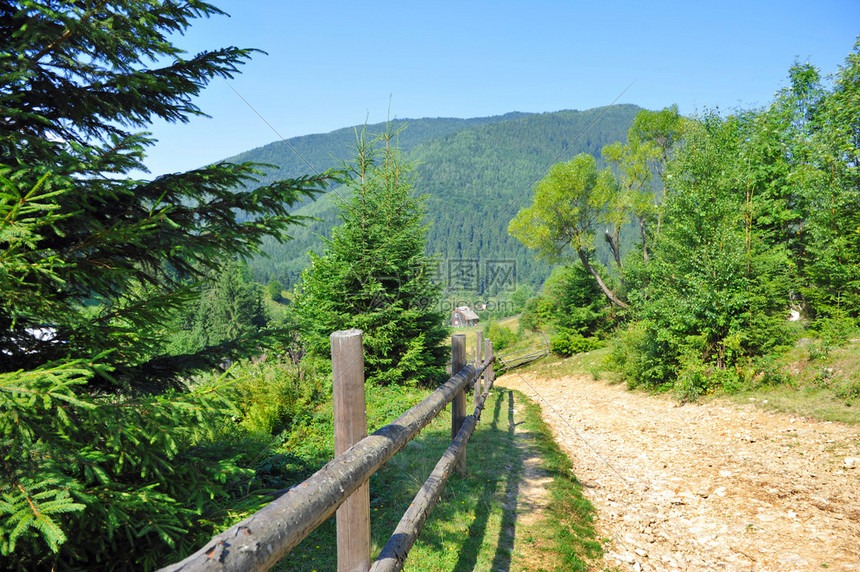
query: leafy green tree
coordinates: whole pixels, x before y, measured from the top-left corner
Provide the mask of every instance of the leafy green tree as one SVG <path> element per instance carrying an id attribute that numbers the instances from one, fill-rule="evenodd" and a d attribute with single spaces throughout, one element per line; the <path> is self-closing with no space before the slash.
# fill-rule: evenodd
<path id="1" fill-rule="evenodd" d="M 800 110 L 812 128 L 811 138 L 817 152 L 815 159 L 822 175 L 810 186 L 806 198 L 809 217 L 807 226 L 808 238 L 801 253 L 805 280 L 802 291 L 815 316 L 839 319 L 860 319 L 860 123 L 857 112 L 860 107 L 860 39 L 837 73 L 834 90 L 822 95 L 814 84 L 806 88 L 811 72 L 802 68 L 795 73 Z"/>
<path id="2" fill-rule="evenodd" d="M 442 287 L 432 282 L 432 260 L 424 254 L 426 228 L 423 222 L 425 210 L 422 200 L 414 195 L 411 166 L 403 162 L 394 143 L 395 132 L 387 131 L 378 139 L 384 146 L 379 150 L 366 141 L 364 131 L 358 137 L 356 162 L 352 168 L 353 180 L 348 186 L 353 195 L 341 206 L 342 224 L 334 229 L 321 256 L 313 255 L 295 290 L 292 310 L 307 348 L 318 355 L 329 356 L 329 335 L 336 330 L 358 328 L 364 332 L 365 361 L 368 378 L 378 383 L 401 383 L 411 380 L 428 381 L 443 377 L 447 354 L 441 343 L 447 335 L 444 318 L 437 306 Z"/>
<path id="3" fill-rule="evenodd" d="M 597 171 L 595 158 L 587 154 L 579 154 L 572 161 L 554 164 L 547 175 L 535 185 L 532 204 L 518 212 L 509 224 L 508 232 L 528 247 L 538 250 L 539 256 L 552 262 L 570 261 L 572 257 L 568 253 L 571 249 L 585 269 L 593 278 L 604 295 L 614 304 L 622 308 L 629 308 L 628 304 L 611 290 L 592 263 L 595 247 L 596 225 L 603 220 L 608 205 L 612 204 L 617 192 L 617 185 L 610 169 Z"/>
<path id="4" fill-rule="evenodd" d="M 279 280 L 272 278 L 267 285 L 267 292 L 271 300 L 276 301 L 282 300 L 283 286 Z"/>
<path id="5" fill-rule="evenodd" d="M 290 214 L 290 206 L 321 191 L 332 174 L 282 181 L 244 191 L 258 173 L 254 164 L 219 164 L 148 180 L 130 178 L 132 170 L 144 170 L 144 149 L 155 142 L 142 130 L 155 118 L 176 122 L 201 113 L 191 100 L 214 77 L 231 77 L 252 52 L 234 47 L 185 56 L 171 41 L 197 17 L 221 14 L 215 6 L 194 0 L 177 2 L 89 1 L 4 3 L 0 36 L 0 293 L 0 567 L 26 569 L 152 567 L 161 559 L 188 551 L 201 514 L 238 491 L 231 489 L 247 473 L 230 450 L 213 451 L 206 446 L 227 410 L 218 386 L 204 385 L 188 393 L 160 392 L 187 371 L 188 362 L 163 353 L 176 312 L 186 310 L 207 270 L 218 268 L 221 260 L 255 253 L 264 237 L 283 238 L 284 229 L 300 220 Z"/>
<path id="6" fill-rule="evenodd" d="M 649 265 L 639 267 L 629 275 L 629 294 L 641 322 L 633 328 L 639 333 L 630 340 L 639 356 L 627 360 L 631 382 L 655 385 L 674 381 L 682 364 L 702 364 L 722 372 L 746 357 L 760 355 L 786 339 L 784 328 L 790 280 L 786 271 L 791 266 L 786 246 L 770 241 L 771 231 L 766 225 L 751 224 L 767 205 L 750 202 L 744 190 L 747 176 L 746 163 L 737 159 L 743 157 L 749 142 L 749 121 L 744 117 L 721 118 L 713 113 L 688 128 L 683 145 L 669 165 L 666 176 L 670 182 L 663 206 L 663 228 Z"/>
<path id="7" fill-rule="evenodd" d="M 662 177 L 675 144 L 682 139 L 686 121 L 678 112 L 678 106 L 674 104 L 659 111 L 642 110 L 635 116 L 632 124 L 628 131 L 628 140 L 651 144 L 656 146 L 659 151 L 657 160 L 653 165 L 658 177 Z"/>
<path id="8" fill-rule="evenodd" d="M 628 131 L 627 143 L 616 142 L 603 148 L 602 153 L 604 159 L 615 168 L 620 188 L 605 211 L 604 221 L 607 226 L 604 237 L 613 254 L 617 267 L 622 271 L 622 258 L 620 240 L 621 227 L 632 218 L 638 224 L 643 261 L 648 262 L 650 242 L 659 229 L 651 227 L 658 226 L 659 202 L 665 190 L 660 186 L 672 145 L 680 138 L 685 120 L 678 114 L 677 107 L 673 105 L 658 112 L 643 110 L 637 113 Z"/>
<path id="9" fill-rule="evenodd" d="M 860 267 L 857 212 L 860 205 L 857 170 L 860 137 L 856 111 L 860 98 L 860 58 L 857 45 L 839 72 L 833 90 L 823 88 L 818 70 L 813 65 L 797 63 L 789 70 L 789 86 L 779 92 L 770 106 L 759 110 L 741 110 L 724 118 L 712 112 L 683 127 L 684 140 L 672 150 L 663 179 L 668 183 L 665 200 L 661 206 L 662 229 L 650 263 L 628 269 L 628 294 L 640 320 L 626 333 L 617 353 L 631 383 L 674 383 L 680 395 L 694 397 L 714 387 L 737 382 L 744 368 L 788 340 L 785 317 L 790 300 L 807 302 L 811 316 L 837 322 L 821 324 L 822 330 L 840 330 L 842 319 L 854 320 L 859 315 Z M 635 120 L 631 132 L 640 127 Z"/>

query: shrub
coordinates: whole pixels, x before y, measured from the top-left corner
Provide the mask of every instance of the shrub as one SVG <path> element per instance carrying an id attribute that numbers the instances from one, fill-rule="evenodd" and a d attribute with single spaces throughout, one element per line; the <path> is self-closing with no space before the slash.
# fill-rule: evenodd
<path id="1" fill-rule="evenodd" d="M 853 380 L 842 383 L 838 385 L 835 391 L 835 394 L 837 398 L 846 400 L 846 405 L 850 406 L 852 400 L 860 398 L 860 379 L 853 379 Z"/>
<path id="2" fill-rule="evenodd" d="M 494 351 L 499 352 L 514 345 L 517 341 L 517 336 L 513 331 L 506 327 L 502 326 L 495 320 L 491 320 L 484 328 L 484 335 L 492 341 Z"/>
<path id="3" fill-rule="evenodd" d="M 325 384 L 323 376 L 319 375 L 308 359 L 296 365 L 288 359 L 271 358 L 262 362 L 244 361 L 230 370 L 231 377 L 237 380 L 232 389 L 236 406 L 241 413 L 240 424 L 250 432 L 271 435 L 276 435 L 289 428 L 297 417 L 310 408 L 312 404 L 320 399 L 325 391 Z"/>
<path id="4" fill-rule="evenodd" d="M 650 331 L 652 327 L 645 321 L 632 323 L 626 330 L 621 331 L 613 343 L 608 362 L 609 366 L 620 372 L 628 387 L 632 388 L 642 385 L 652 388 L 658 387 L 674 379 L 678 362 L 673 353 L 669 352 L 665 338 Z"/>
<path id="5" fill-rule="evenodd" d="M 596 349 L 602 345 L 600 341 L 596 338 L 587 338 L 578 333 L 565 331 L 556 335 L 551 342 L 551 348 L 554 353 L 566 357 L 579 353 L 590 351 Z"/>

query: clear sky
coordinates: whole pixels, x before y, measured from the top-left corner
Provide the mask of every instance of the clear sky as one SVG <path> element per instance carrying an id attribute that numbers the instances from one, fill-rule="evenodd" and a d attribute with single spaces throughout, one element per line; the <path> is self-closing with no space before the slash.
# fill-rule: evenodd
<path id="1" fill-rule="evenodd" d="M 198 20 L 176 44 L 190 52 L 232 45 L 263 49 L 234 80 L 215 79 L 196 103 L 212 118 L 195 118 L 188 124 L 156 124 L 151 128 L 159 143 L 149 149 L 147 163 L 153 175 L 194 168 L 279 139 L 324 132 L 351 125 L 384 121 L 389 111 L 392 118 L 489 116 L 513 111 L 540 112 L 598 107 L 617 100 L 656 110 L 676 102 L 684 115 L 716 107 L 724 110 L 765 105 L 785 83 L 788 69 L 797 58 L 817 65 L 824 74 L 834 73 L 850 52 L 860 31 L 860 0 L 679 2 L 659 1 L 620 2 L 574 1 L 368 1 L 358 2 L 247 0 L 210 0 L 232 16 Z"/>

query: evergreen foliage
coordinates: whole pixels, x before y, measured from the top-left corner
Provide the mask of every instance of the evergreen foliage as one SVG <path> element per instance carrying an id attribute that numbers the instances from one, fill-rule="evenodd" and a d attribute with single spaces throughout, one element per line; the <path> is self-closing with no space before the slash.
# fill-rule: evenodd
<path id="1" fill-rule="evenodd" d="M 388 129 L 377 141 L 384 145 L 376 150 L 362 131 L 358 138 L 356 160 L 352 168 L 353 180 L 348 186 L 353 195 L 341 205 L 342 224 L 334 229 L 322 255 L 311 254 L 311 265 L 302 273 L 300 282 L 295 288 L 292 312 L 299 325 L 303 342 L 311 352 L 326 357 L 330 352 L 329 335 L 334 331 L 355 328 L 364 331 L 365 369 L 368 379 L 383 384 L 435 380 L 443 376 L 448 351 L 439 345 L 448 333 L 437 305 L 442 287 L 432 281 L 434 260 L 425 255 L 424 202 L 413 194 L 412 166 L 402 160 L 394 139 L 396 134 Z"/>
<path id="2" fill-rule="evenodd" d="M 87 360 L 71 360 L 28 371 L 0 373 L 0 426 L 2 430 L 3 476 L 0 485 L 0 566 L 6 569 L 63 569 L 70 568 L 101 569 L 154 568 L 166 555 L 188 553 L 199 536 L 211 532 L 197 523 L 201 515 L 217 506 L 212 500 L 237 497 L 254 472 L 244 467 L 242 452 L 223 445 L 210 446 L 225 416 L 235 411 L 224 398 L 223 384 L 208 384 L 190 392 L 128 398 L 90 396 L 85 389 L 97 365 Z"/>
<path id="3" fill-rule="evenodd" d="M 220 360 L 236 356 L 229 350 L 247 339 L 253 343 L 260 341 L 259 335 L 269 320 L 263 307 L 261 287 L 249 280 L 245 266 L 232 259 L 216 271 L 211 271 L 197 301 L 196 309 L 178 316 L 175 332 L 168 347 L 168 354 L 179 356 L 195 356 L 205 349 L 209 351 L 218 346 Z"/>
<path id="4" fill-rule="evenodd" d="M 283 230 L 302 220 L 289 212 L 301 199 L 319 194 L 334 174 L 299 177 L 241 191 L 257 176 L 256 165 L 222 163 L 150 180 L 130 179 L 132 170 L 144 170 L 144 149 L 155 142 L 141 131 L 155 118 L 177 122 L 202 113 L 191 100 L 214 77 L 230 78 L 253 51 L 230 47 L 187 56 L 169 39 L 184 31 L 195 18 L 221 14 L 215 6 L 195 0 L 179 2 L 76 1 L 4 3 L 0 36 L 0 315 L 0 564 L 4 568 L 151 568 L 167 556 L 187 552 L 202 514 L 241 492 L 238 487 L 248 475 L 228 446 L 212 450 L 207 443 L 230 410 L 220 384 L 205 384 L 190 392 L 162 391 L 187 373 L 224 355 L 205 347 L 193 357 L 165 354 L 176 312 L 187 309 L 207 272 L 219 269 L 222 260 L 254 254 L 265 237 L 284 239 Z M 225 330 L 221 344 L 258 352 L 258 342 Z"/>
<path id="5" fill-rule="evenodd" d="M 146 362 L 158 353 L 165 320 L 193 294 L 187 279 L 217 266 L 225 254 L 249 256 L 266 236 L 282 238 L 284 229 L 301 220 L 290 214 L 289 207 L 319 191 L 330 174 L 282 181 L 241 193 L 235 186 L 252 182 L 256 172 L 253 164 L 219 164 L 145 181 L 121 177 L 134 169 L 143 169 L 144 148 L 153 142 L 137 131 L 155 117 L 176 122 L 201 113 L 190 101 L 211 77 L 231 77 L 252 52 L 235 48 L 214 50 L 186 59 L 166 36 L 186 28 L 193 18 L 221 12 L 207 3 L 194 1 L 178 3 L 20 3 L 6 11 L 0 62 L 3 73 L 0 139 L 3 161 L 0 167 L 3 263 L 0 350 L 6 356 L 0 369 L 10 371 L 67 357 L 82 358 L 110 349 L 103 359 L 130 377 L 147 377 Z M 170 60 L 165 67 L 148 67 L 159 59 Z M 38 335 L 47 325 L 52 329 L 52 336 Z"/>

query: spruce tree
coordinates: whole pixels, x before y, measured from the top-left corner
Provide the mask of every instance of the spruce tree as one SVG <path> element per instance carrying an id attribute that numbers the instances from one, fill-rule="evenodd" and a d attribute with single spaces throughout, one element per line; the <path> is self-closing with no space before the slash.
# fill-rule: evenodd
<path id="1" fill-rule="evenodd" d="M 192 280 L 219 266 L 222 259 L 254 253 L 265 236 L 281 238 L 284 230 L 298 219 L 290 215 L 290 206 L 320 190 L 328 174 L 279 182 L 246 191 L 241 187 L 252 186 L 259 167 L 252 164 L 217 164 L 143 181 L 123 176 L 144 168 L 144 149 L 155 142 L 142 130 L 155 118 L 178 122 L 202 113 L 191 100 L 214 77 L 231 78 L 254 51 L 234 47 L 209 51 L 186 58 L 168 37 L 186 29 L 194 18 L 222 13 L 206 2 L 183 2 L 19 2 L 5 5 L 0 28 L 2 84 L 0 88 L 0 185 L 3 232 L 0 236 L 2 301 L 0 305 L 0 371 L 11 371 L 69 357 L 82 358 L 108 351 L 104 359 L 131 379 L 147 375 L 149 359 L 159 354 L 165 321 L 193 295 Z"/>
<path id="2" fill-rule="evenodd" d="M 285 228 L 298 221 L 288 210 L 299 200 L 321 191 L 331 173 L 252 188 L 258 165 L 222 163 L 147 180 L 130 176 L 144 167 L 144 150 L 155 142 L 144 130 L 152 120 L 182 121 L 202 113 L 191 100 L 213 77 L 231 78 L 253 51 L 231 47 L 187 56 L 171 41 L 198 17 L 222 14 L 216 7 L 200 1 L 84 1 L 4 2 L 0 8 L 0 563 L 0 568 L 150 568 L 189 549 L 205 512 L 234 493 L 247 472 L 227 449 L 207 445 L 227 409 L 218 385 L 204 384 L 193 391 L 167 391 L 192 362 L 163 354 L 175 312 L 185 309 L 199 289 L 196 283 L 223 260 L 254 253 L 265 236 L 282 239 Z"/>
<path id="3" fill-rule="evenodd" d="M 413 194 L 412 167 L 403 161 L 394 143 L 395 134 L 389 130 L 378 139 L 384 146 L 376 151 L 363 132 L 358 136 L 357 155 L 352 171 L 353 178 L 348 187 L 353 194 L 341 207 L 342 226 L 334 228 L 321 256 L 311 255 L 311 264 L 303 273 L 296 288 L 292 310 L 300 328 L 303 342 L 312 353 L 329 356 L 329 335 L 336 330 L 359 328 L 364 332 L 365 361 L 368 378 L 378 383 L 425 382 L 443 377 L 447 350 L 441 345 L 448 332 L 438 305 L 442 286 L 433 282 L 432 270 L 434 261 L 425 255 L 426 227 L 422 221 L 425 212 L 423 200 Z"/>

